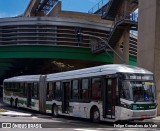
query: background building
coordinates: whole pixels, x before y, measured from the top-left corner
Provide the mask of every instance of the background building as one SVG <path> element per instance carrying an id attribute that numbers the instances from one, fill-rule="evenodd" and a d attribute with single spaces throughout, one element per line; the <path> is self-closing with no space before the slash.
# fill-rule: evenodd
<path id="1" fill-rule="evenodd" d="M 0 78 L 1 82 L 5 78 L 18 75 L 29 74 L 43 74 L 56 72 L 76 69 L 100 65 L 112 63 L 117 63 L 118 60 L 113 53 L 112 50 L 108 49 L 108 52 L 98 53 L 92 53 L 91 47 L 95 39 L 88 36 L 77 36 L 77 32 L 93 35 L 101 38 L 105 40 L 108 40 L 114 28 L 115 21 L 111 19 L 102 18 L 102 16 L 96 14 L 83 13 L 67 11 L 61 11 L 61 3 L 57 0 L 32 0 L 29 4 L 24 14 L 17 17 L 8 18 L 4 18 L 0 19 L 0 42 L 1 46 L 0 51 L 0 74 Z M 137 36 L 132 33 L 127 35 L 128 45 L 127 49 L 128 54 L 126 59 L 128 59 L 127 63 L 132 65 L 136 65 L 137 51 Z M 111 39 L 112 44 L 109 44 L 118 51 L 122 55 L 125 50 L 124 45 L 123 35 L 118 37 L 117 44 Z M 97 40 L 99 44 L 102 41 Z"/>

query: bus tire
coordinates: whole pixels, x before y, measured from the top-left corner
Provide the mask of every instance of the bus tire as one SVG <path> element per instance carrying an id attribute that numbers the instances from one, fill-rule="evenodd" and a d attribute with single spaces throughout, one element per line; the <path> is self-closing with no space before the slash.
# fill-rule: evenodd
<path id="1" fill-rule="evenodd" d="M 52 116 L 55 118 L 59 117 L 58 116 L 58 107 L 55 103 L 52 107 Z"/>
<path id="2" fill-rule="evenodd" d="M 90 114 L 91 121 L 94 123 L 99 123 L 100 121 L 100 114 L 99 110 L 96 106 L 92 108 Z"/>
<path id="3" fill-rule="evenodd" d="M 13 98 L 10 98 L 10 106 L 13 107 Z"/>
<path id="4" fill-rule="evenodd" d="M 15 108 L 18 108 L 18 99 L 16 97 L 15 104 Z"/>

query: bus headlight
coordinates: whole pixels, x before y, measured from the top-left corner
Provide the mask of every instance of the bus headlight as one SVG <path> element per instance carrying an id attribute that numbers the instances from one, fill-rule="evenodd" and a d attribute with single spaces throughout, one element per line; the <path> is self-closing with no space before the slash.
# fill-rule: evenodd
<path id="1" fill-rule="evenodd" d="M 126 109 L 131 109 L 131 105 L 127 104 L 128 103 L 121 102 L 121 107 L 128 108 Z"/>

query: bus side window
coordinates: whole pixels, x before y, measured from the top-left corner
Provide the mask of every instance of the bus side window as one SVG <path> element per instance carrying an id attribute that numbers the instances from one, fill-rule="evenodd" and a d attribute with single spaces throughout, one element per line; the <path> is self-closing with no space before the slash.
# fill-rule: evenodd
<path id="1" fill-rule="evenodd" d="M 101 78 L 93 78 L 92 81 L 92 99 L 95 100 L 101 100 Z"/>
<path id="2" fill-rule="evenodd" d="M 128 83 L 127 82 L 123 82 L 121 92 L 121 98 L 128 99 L 128 100 L 131 99 L 130 96 Z"/>
<path id="3" fill-rule="evenodd" d="M 26 98 L 27 97 L 27 93 L 25 85 L 25 83 L 20 83 L 20 87 L 22 88 L 22 96 Z"/>
<path id="4" fill-rule="evenodd" d="M 88 99 L 89 97 L 89 80 L 87 79 L 82 79 L 82 86 L 81 93 L 82 99 Z"/>
<path id="5" fill-rule="evenodd" d="M 56 82 L 55 85 L 55 99 L 61 99 L 61 83 L 60 82 Z"/>
<path id="6" fill-rule="evenodd" d="M 19 83 L 20 96 L 23 97 L 24 97 L 24 90 L 23 83 Z"/>
<path id="7" fill-rule="evenodd" d="M 46 99 L 48 102 L 49 98 L 49 83 L 47 83 L 47 87 L 46 94 Z"/>
<path id="8" fill-rule="evenodd" d="M 16 81 L 16 83 L 14 83 L 14 92 L 15 92 L 17 96 L 19 96 L 18 91 L 19 93 L 19 85 Z"/>
<path id="9" fill-rule="evenodd" d="M 52 99 L 55 99 L 55 82 L 52 82 Z"/>
<path id="10" fill-rule="evenodd" d="M 32 99 L 38 99 L 38 83 L 31 83 L 30 86 L 31 84 L 32 94 Z"/>
<path id="11" fill-rule="evenodd" d="M 48 97 L 45 99 L 49 100 L 52 100 L 53 98 L 53 92 L 52 83 L 50 82 L 48 83 L 47 84 L 47 89 L 46 93 L 47 93 L 46 97 Z"/>
<path id="12" fill-rule="evenodd" d="M 79 94 L 78 85 L 78 83 L 79 85 L 78 80 L 73 80 L 72 82 L 71 95 L 71 99 L 78 99 L 79 98 Z"/>
<path id="13" fill-rule="evenodd" d="M 4 92 L 5 94 L 8 90 L 8 83 L 5 82 L 4 85 L 3 90 L 4 88 Z"/>

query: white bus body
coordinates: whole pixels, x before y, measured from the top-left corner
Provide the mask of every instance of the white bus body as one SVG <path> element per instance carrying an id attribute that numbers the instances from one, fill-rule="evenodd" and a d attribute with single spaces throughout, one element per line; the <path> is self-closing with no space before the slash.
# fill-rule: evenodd
<path id="1" fill-rule="evenodd" d="M 137 67 L 133 66 L 116 64 L 106 65 L 95 67 L 77 70 L 59 73 L 50 74 L 46 75 L 41 75 L 19 76 L 7 79 L 4 80 L 4 93 L 3 98 L 4 102 L 13 105 L 40 111 L 43 112 L 51 113 L 55 116 L 62 115 L 78 117 L 92 119 L 95 123 L 101 120 L 106 121 L 131 120 L 140 119 L 145 119 L 152 118 L 156 117 L 157 107 L 156 102 L 155 87 L 154 82 L 153 73 L 144 69 Z M 14 91 L 9 91 L 13 88 L 9 87 L 12 86 L 19 90 L 23 95 L 20 95 L 20 93 L 14 93 Z"/>

